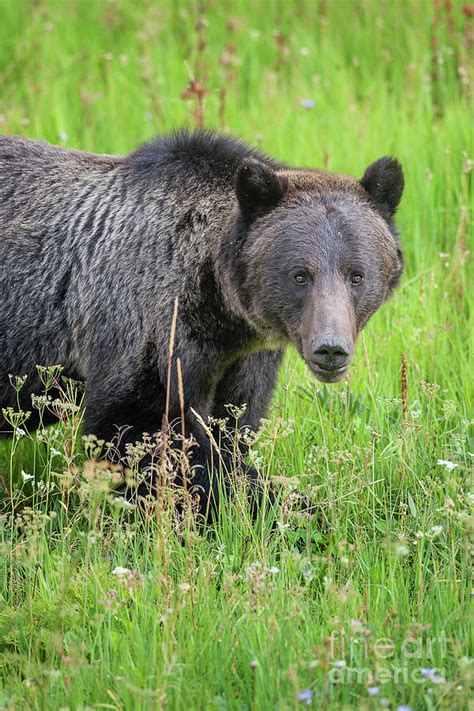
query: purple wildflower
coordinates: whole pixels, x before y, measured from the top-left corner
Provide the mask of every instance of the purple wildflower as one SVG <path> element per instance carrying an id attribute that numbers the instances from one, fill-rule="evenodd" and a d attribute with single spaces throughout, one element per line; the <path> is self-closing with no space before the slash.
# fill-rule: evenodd
<path id="1" fill-rule="evenodd" d="M 301 106 L 306 109 L 310 109 L 314 108 L 315 104 L 315 101 L 312 99 L 307 98 L 301 100 Z"/>
<path id="2" fill-rule="evenodd" d="M 308 705 L 310 705 L 312 701 L 314 694 L 313 690 L 308 688 L 298 693 L 298 701 L 302 702 Z"/>
<path id="3" fill-rule="evenodd" d="M 445 683 L 445 677 L 436 673 L 437 672 L 437 668 L 421 668 L 421 672 L 423 676 L 428 678 L 434 683 Z"/>
<path id="4" fill-rule="evenodd" d="M 422 668 L 421 670 L 421 674 L 424 676 L 430 677 L 431 676 L 435 673 L 436 670 L 433 668 Z"/>

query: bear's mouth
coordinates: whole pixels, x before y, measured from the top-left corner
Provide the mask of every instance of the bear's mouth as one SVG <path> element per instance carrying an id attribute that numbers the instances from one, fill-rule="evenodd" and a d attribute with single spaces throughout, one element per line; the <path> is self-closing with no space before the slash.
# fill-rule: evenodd
<path id="1" fill-rule="evenodd" d="M 348 368 L 348 364 L 341 367 L 332 369 L 327 369 L 320 366 L 314 363 L 309 362 L 308 364 L 311 371 L 321 382 L 330 383 L 336 382 L 342 379 Z"/>

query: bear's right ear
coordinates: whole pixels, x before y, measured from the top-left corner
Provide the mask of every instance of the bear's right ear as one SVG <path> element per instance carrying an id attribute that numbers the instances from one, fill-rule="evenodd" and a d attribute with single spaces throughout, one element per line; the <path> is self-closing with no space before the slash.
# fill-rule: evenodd
<path id="1" fill-rule="evenodd" d="M 238 169 L 235 181 L 235 191 L 241 210 L 247 217 L 254 218 L 264 215 L 279 203 L 286 191 L 288 186 L 286 178 L 279 175 L 268 166 L 254 158 L 248 156 L 241 164 Z"/>
<path id="2" fill-rule="evenodd" d="M 398 160 L 389 156 L 385 156 L 368 166 L 360 182 L 365 189 L 371 196 L 375 202 L 378 210 L 386 220 L 391 220 L 397 209 L 402 196 L 404 185 L 404 178 L 402 168 Z"/>

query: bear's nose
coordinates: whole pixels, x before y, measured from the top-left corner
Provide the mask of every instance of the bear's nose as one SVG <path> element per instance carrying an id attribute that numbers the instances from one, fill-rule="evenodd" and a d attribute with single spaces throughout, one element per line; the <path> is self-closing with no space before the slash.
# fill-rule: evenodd
<path id="1" fill-rule="evenodd" d="M 312 344 L 312 361 L 321 368 L 325 370 L 334 370 L 339 369 L 347 365 L 350 360 L 350 354 L 351 350 L 348 344 L 343 341 L 334 341 L 326 339 L 316 339 Z"/>

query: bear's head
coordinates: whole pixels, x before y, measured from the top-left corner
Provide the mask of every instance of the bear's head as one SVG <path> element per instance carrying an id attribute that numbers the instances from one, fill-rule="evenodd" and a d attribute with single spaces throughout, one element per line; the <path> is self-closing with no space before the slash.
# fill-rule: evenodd
<path id="1" fill-rule="evenodd" d="M 403 266 L 403 259 L 394 222 L 394 216 L 402 195 L 404 182 L 402 168 L 396 159 L 384 157 L 369 166 L 361 179 L 317 171 L 275 168 L 249 156 L 239 167 L 235 183 L 237 210 L 227 256 L 232 291 L 241 311 L 267 341 L 293 343 L 318 379 L 325 382 L 335 382 L 343 376 L 353 358 L 357 336 L 373 313 L 386 301 L 399 281 Z"/>

